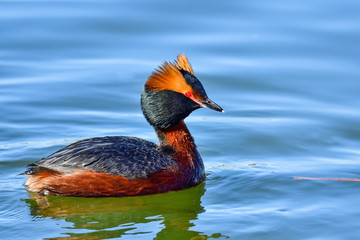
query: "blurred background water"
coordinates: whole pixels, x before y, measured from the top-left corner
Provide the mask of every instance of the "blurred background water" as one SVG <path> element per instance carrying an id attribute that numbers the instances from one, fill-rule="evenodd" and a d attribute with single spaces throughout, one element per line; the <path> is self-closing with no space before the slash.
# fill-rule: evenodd
<path id="1" fill-rule="evenodd" d="M 360 1 L 337 1 L 282 0 L 274 1 L 161 1 L 69 0 L 63 1 L 1 0 L 0 8 L 0 239 L 115 239 L 359 239 L 360 233 L 359 182 L 315 181 L 295 181 L 293 176 L 310 177 L 360 178 L 360 125 L 359 121 L 360 91 Z M 188 190 L 140 197 L 103 199 L 58 197 L 37 198 L 26 191 L 23 185 L 27 176 L 17 175 L 27 169 L 26 165 L 48 155 L 73 141 L 89 137 L 111 135 L 129 135 L 157 141 L 155 134 L 142 115 L 138 101 L 144 83 L 152 70 L 165 60 L 174 60 L 179 53 L 187 54 L 197 76 L 202 82 L 210 97 L 225 109 L 225 114 L 202 109 L 193 113 L 186 121 L 195 139 L 206 166 L 207 178 L 204 184 Z"/>

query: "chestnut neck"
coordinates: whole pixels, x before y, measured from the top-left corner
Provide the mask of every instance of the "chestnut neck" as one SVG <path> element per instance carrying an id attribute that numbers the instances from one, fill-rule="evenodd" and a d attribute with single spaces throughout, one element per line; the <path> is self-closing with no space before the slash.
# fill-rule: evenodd
<path id="1" fill-rule="evenodd" d="M 167 129 L 162 130 L 155 128 L 155 130 L 159 139 L 161 149 L 169 149 L 172 151 L 173 157 L 175 160 L 189 167 L 194 168 L 198 167 L 199 163 L 201 166 L 203 165 L 202 160 L 196 148 L 195 142 L 183 120 L 180 121 L 180 122 L 173 126 Z"/>

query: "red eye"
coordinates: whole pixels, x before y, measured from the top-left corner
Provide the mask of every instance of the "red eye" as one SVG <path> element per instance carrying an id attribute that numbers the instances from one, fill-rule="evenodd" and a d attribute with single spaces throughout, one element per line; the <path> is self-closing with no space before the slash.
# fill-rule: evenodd
<path id="1" fill-rule="evenodd" d="M 190 98 L 192 96 L 191 92 L 187 91 L 186 93 L 185 91 L 185 96 Z"/>

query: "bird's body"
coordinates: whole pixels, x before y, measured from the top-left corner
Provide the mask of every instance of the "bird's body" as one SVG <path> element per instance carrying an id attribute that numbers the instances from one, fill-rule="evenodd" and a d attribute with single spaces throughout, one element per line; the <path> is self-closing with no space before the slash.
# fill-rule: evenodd
<path id="1" fill-rule="evenodd" d="M 81 140 L 63 148 L 53 154 L 30 165 L 30 169 L 24 173 L 30 175 L 25 184 L 30 191 L 44 194 L 93 197 L 108 196 L 128 196 L 149 194 L 189 188 L 202 182 L 205 177 L 204 165 L 191 135 L 183 120 L 194 110 L 200 107 L 207 107 L 219 111 L 223 110 L 208 98 L 201 84 L 193 74 L 191 66 L 184 55 L 179 55 L 175 63 L 165 63 L 155 72 L 149 78 L 142 93 L 141 104 L 143 112 L 147 120 L 154 128 L 158 136 L 160 143 L 156 144 L 139 138 L 119 136 L 99 137 Z"/>

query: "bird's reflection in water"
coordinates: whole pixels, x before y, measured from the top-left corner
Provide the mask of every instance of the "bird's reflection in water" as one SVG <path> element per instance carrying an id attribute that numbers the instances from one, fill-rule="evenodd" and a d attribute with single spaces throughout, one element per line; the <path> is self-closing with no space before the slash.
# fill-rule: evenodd
<path id="1" fill-rule="evenodd" d="M 117 238 L 128 235 L 137 235 L 139 239 L 197 239 L 220 238 L 228 238 L 219 233 L 209 236 L 204 233 L 189 229 L 196 225 L 193 223 L 204 210 L 201 204 L 201 198 L 205 192 L 203 183 L 196 187 L 185 190 L 147 196 L 116 198 L 83 198 L 75 197 L 43 196 L 31 194 L 31 198 L 25 200 L 29 205 L 32 216 L 40 217 L 50 217 L 54 219 L 63 219 L 74 224 L 72 228 L 64 228 L 63 234 L 68 235 L 65 237 L 54 237 L 49 239 L 100 239 Z M 79 229 L 86 230 L 81 232 L 79 234 Z"/>

